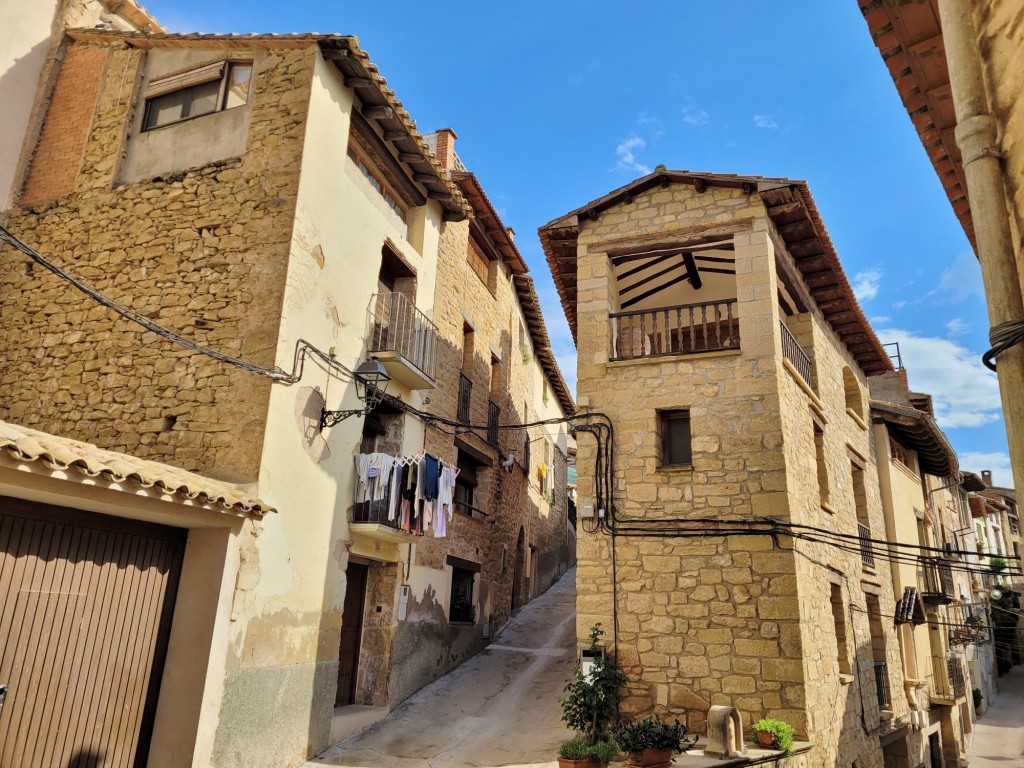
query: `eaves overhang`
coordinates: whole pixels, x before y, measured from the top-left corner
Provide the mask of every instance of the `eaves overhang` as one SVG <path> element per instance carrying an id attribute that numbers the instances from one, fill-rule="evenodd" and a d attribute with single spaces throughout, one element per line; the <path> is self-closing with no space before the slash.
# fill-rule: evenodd
<path id="1" fill-rule="evenodd" d="M 959 471 L 957 456 L 949 442 L 930 415 L 914 408 L 872 399 L 870 406 L 872 421 L 876 423 L 884 423 L 890 432 L 899 442 L 917 452 L 921 470 L 930 475 L 942 478 L 951 477 Z"/>

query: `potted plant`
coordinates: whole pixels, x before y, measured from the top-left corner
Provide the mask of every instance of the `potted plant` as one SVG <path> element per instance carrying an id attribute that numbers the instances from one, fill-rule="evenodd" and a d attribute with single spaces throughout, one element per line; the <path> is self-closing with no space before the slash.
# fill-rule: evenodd
<path id="1" fill-rule="evenodd" d="M 586 673 L 578 662 L 564 688 L 564 695 L 559 700 L 563 710 L 562 720 L 577 733 L 577 738 L 563 744 L 559 751 L 559 768 L 581 768 L 606 765 L 618 754 L 617 745 L 606 737 L 609 726 L 617 716 L 621 688 L 626 682 L 625 676 L 618 664 L 601 653 L 600 637 L 605 634 L 598 623 L 591 628 L 589 649 L 595 658 Z M 571 757 L 580 754 L 584 757 Z"/>
<path id="2" fill-rule="evenodd" d="M 991 573 L 998 574 L 1007 568 L 1007 561 L 1004 557 L 991 557 L 989 562 Z"/>
<path id="3" fill-rule="evenodd" d="M 686 741 L 686 727 L 677 718 L 673 724 L 661 722 L 652 715 L 642 720 L 616 726 L 612 731 L 612 736 L 624 752 L 628 755 L 630 768 L 660 768 L 670 765 L 674 753 L 682 753 L 685 748 L 689 748 L 696 740 Z"/>
<path id="4" fill-rule="evenodd" d="M 973 698 L 976 715 L 980 717 L 981 713 L 980 709 L 984 698 L 981 689 L 975 686 L 972 691 Z"/>
<path id="5" fill-rule="evenodd" d="M 794 733 L 793 727 L 783 721 L 772 719 L 761 719 L 754 724 L 754 729 L 759 746 L 764 748 L 777 749 L 783 752 L 788 758 L 792 753 Z"/>

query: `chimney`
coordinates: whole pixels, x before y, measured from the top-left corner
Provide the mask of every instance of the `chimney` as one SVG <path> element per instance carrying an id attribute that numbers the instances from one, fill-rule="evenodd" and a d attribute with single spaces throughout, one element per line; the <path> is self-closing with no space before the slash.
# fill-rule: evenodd
<path id="1" fill-rule="evenodd" d="M 454 145 L 457 135 L 451 128 L 440 128 L 435 132 L 436 140 L 436 149 L 435 154 L 443 170 L 448 171 L 453 169 L 455 156 Z"/>
<path id="2" fill-rule="evenodd" d="M 993 486 L 992 476 L 992 472 L 989 470 L 982 470 L 981 475 L 983 482 L 988 486 Z"/>
<path id="3" fill-rule="evenodd" d="M 516 234 L 514 229 L 510 227 L 507 227 L 506 230 L 509 240 L 514 241 L 515 236 Z"/>

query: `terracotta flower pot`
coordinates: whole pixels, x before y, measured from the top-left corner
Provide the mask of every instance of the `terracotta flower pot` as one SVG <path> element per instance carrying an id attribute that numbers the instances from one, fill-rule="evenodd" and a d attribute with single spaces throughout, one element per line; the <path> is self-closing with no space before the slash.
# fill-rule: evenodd
<path id="1" fill-rule="evenodd" d="M 629 756 L 629 763 L 630 768 L 665 768 L 671 765 L 673 750 L 669 748 L 661 749 L 647 748 L 639 753 L 631 753 Z"/>
<path id="2" fill-rule="evenodd" d="M 588 758 L 581 760 L 559 757 L 558 762 L 559 768 L 595 768 L 595 765 L 592 759 Z"/>
<path id="3" fill-rule="evenodd" d="M 772 749 L 777 747 L 777 739 L 775 734 L 770 731 L 757 731 L 756 734 L 758 745 L 764 748 Z"/>

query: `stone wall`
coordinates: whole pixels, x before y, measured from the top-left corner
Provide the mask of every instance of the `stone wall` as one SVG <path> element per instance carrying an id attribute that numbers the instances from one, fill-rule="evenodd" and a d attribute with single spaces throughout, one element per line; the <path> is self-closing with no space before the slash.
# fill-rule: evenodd
<path id="1" fill-rule="evenodd" d="M 55 98 L 42 136 L 66 119 L 90 120 L 72 193 L 42 202 L 39 184 L 31 183 L 32 203 L 6 211 L 5 220 L 13 232 L 46 256 L 109 297 L 196 342 L 261 365 L 273 365 L 304 132 L 303 91 L 308 92 L 314 49 L 267 52 L 254 73 L 248 149 L 243 157 L 121 186 L 113 186 L 140 97 L 133 86 L 139 82 L 144 53 L 111 45 L 94 110 L 62 110 L 62 101 Z M 6 366 L 0 376 L 0 418 L 236 482 L 256 480 L 270 383 L 259 377 L 186 350 L 123 319 L 7 247 L 0 255 L 0 287 L 7 297 L 0 320 L 0 344 L 7 350 Z M 73 44 L 67 60 L 96 56 L 101 49 Z"/>
<path id="2" fill-rule="evenodd" d="M 651 521 L 663 518 L 724 520 L 772 517 L 857 534 L 848 446 L 854 450 L 864 468 L 866 506 L 873 530 L 884 531 L 869 432 L 846 409 L 842 367 L 850 366 L 865 393 L 864 376 L 817 312 L 785 319 L 814 362 L 814 382 L 800 386 L 795 370 L 783 363 L 774 256 L 779 240 L 758 199 L 736 190 L 711 188 L 700 194 L 687 184 L 642 193 L 582 224 L 578 244 L 579 393 L 595 411 L 608 413 L 616 429 L 615 505 L 621 518 Z M 880 765 L 880 715 L 874 687 L 871 635 L 863 592 L 877 593 L 880 614 L 891 617 L 894 606 L 886 563 L 864 570 L 859 554 L 779 536 L 717 536 L 710 522 L 704 537 L 615 538 L 614 562 L 610 537 L 592 532 L 594 521 L 583 518 L 579 535 L 577 630 L 582 641 L 591 625 L 600 621 L 609 632 L 617 624 L 617 653 L 629 679 L 623 711 L 633 716 L 652 712 L 685 718 L 692 730 L 703 731 L 706 710 L 715 703 L 739 707 L 748 723 L 765 716 L 784 719 L 815 744 L 813 764 L 847 764 Z M 702 227 L 733 232 L 741 350 L 675 357 L 609 362 L 609 311 L 614 305 L 613 278 L 606 252 L 611 245 L 678 242 L 701 236 Z M 684 408 L 690 410 L 692 465 L 669 469 L 660 465 L 656 410 Z M 851 679 L 841 684 L 837 642 L 829 596 L 833 581 L 842 587 Z M 828 475 L 834 482 L 832 511 L 822 510 L 811 410 L 825 423 Z M 593 504 L 593 444 L 582 440 L 578 448 L 580 505 Z M 898 647 L 890 629 L 883 638 L 891 670 L 899 669 Z M 901 681 L 893 677 L 893 699 L 903 696 Z"/>

